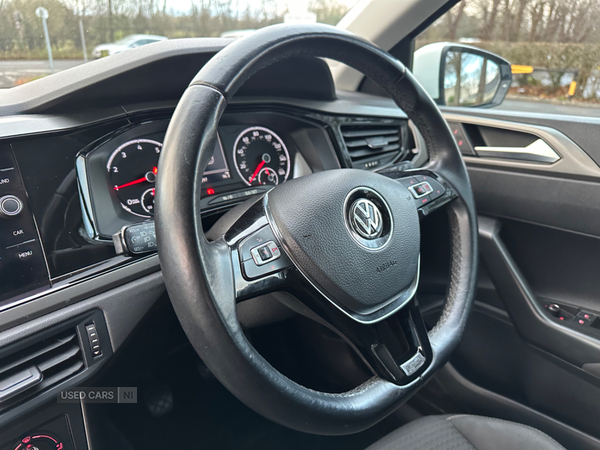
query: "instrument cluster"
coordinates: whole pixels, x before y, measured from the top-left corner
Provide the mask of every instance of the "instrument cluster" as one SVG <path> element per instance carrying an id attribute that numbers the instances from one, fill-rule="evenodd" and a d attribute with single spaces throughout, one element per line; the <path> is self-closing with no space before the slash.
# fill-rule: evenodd
<path id="1" fill-rule="evenodd" d="M 204 214 L 229 208 L 251 196 L 266 192 L 274 186 L 293 178 L 305 175 L 331 163 L 331 157 L 335 158 L 334 151 L 324 129 L 317 125 L 287 115 L 270 113 L 239 113 L 225 115 L 221 120 L 214 152 L 202 177 L 202 193 L 201 206 Z M 91 239 L 107 239 L 126 225 L 154 218 L 155 181 L 159 173 L 159 160 L 169 119 L 164 118 L 139 123 L 116 131 L 82 151 L 78 156 L 76 165 L 86 232 Z M 325 147 L 327 164 L 323 164 L 321 154 L 323 149 L 316 146 Z M 317 162 L 316 167 L 311 167 L 307 161 Z"/>

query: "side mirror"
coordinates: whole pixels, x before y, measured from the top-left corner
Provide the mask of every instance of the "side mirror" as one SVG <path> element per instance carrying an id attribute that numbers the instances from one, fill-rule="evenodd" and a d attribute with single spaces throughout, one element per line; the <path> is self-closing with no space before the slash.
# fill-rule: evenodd
<path id="1" fill-rule="evenodd" d="M 511 66 L 509 62 L 499 56 L 472 46 L 443 42 L 424 46 L 414 53 L 413 66 L 413 74 L 438 105 L 473 107 L 490 107 L 498 105 L 504 100 L 512 81 Z"/>

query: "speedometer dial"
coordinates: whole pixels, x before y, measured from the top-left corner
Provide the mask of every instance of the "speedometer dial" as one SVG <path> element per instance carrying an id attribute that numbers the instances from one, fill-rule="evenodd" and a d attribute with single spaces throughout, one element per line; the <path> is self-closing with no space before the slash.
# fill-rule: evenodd
<path id="1" fill-rule="evenodd" d="M 263 127 L 251 127 L 241 132 L 235 141 L 233 155 L 238 174 L 247 185 L 275 185 L 287 181 L 290 171 L 290 160 L 288 151 L 282 139 L 275 132 Z"/>
<path id="2" fill-rule="evenodd" d="M 160 142 L 147 139 L 137 139 L 125 143 L 116 149 L 111 155 L 108 161 L 107 166 L 112 186 L 123 208 L 130 213 L 140 217 L 148 218 L 153 216 L 154 206 L 154 185 L 156 177 L 159 156 L 162 146 Z"/>

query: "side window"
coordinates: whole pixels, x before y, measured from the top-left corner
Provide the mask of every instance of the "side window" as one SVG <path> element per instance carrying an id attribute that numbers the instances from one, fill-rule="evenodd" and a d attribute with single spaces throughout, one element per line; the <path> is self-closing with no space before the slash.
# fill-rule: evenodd
<path id="1" fill-rule="evenodd" d="M 466 48 L 470 47 L 499 56 L 510 64 L 510 79 L 504 96 L 488 106 L 519 111 L 600 116 L 600 6 L 600 2 L 581 0 L 461 0 L 424 31 L 416 40 L 413 70 L 423 85 L 442 100 L 437 103 L 455 106 L 476 106 L 492 97 L 491 88 L 502 76 L 497 67 L 485 62 L 485 53 L 478 58 Z M 436 72 L 434 80 L 431 71 L 435 68 L 443 69 L 446 63 L 446 73 Z M 483 89 L 470 88 L 478 79 Z M 432 51 L 435 46 L 446 50 Z M 481 64 L 486 65 L 486 71 L 481 70 Z"/>

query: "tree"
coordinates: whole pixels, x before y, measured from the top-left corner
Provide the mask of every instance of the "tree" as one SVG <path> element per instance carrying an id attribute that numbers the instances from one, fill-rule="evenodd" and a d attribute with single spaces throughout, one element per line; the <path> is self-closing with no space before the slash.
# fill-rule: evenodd
<path id="1" fill-rule="evenodd" d="M 452 40 L 456 40 L 457 29 L 460 21 L 463 16 L 465 8 L 467 4 L 467 0 L 461 0 L 456 7 L 447 12 L 446 15 L 448 23 L 448 28 L 447 39 Z M 456 9 L 456 12 L 453 11 Z"/>
<path id="2" fill-rule="evenodd" d="M 498 15 L 501 0 L 491 0 L 491 5 L 489 1 L 483 1 L 479 3 L 482 5 L 482 25 L 480 35 L 481 39 L 485 40 L 489 40 L 493 36 L 496 23 L 496 19 Z"/>
<path id="3" fill-rule="evenodd" d="M 336 25 L 348 11 L 348 7 L 344 4 L 340 3 L 336 0 L 311 0 L 308 9 L 312 12 L 316 13 L 318 22 L 327 24 Z"/>

